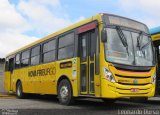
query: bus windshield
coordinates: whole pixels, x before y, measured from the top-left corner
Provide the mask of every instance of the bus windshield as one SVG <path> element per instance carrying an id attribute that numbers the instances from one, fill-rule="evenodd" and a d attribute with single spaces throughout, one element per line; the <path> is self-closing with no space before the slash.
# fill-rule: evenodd
<path id="1" fill-rule="evenodd" d="M 153 50 L 151 42 L 151 38 L 146 34 L 140 32 L 140 33 L 133 32 L 125 30 L 124 30 L 119 27 L 119 29 L 115 28 L 105 28 L 105 31 L 107 31 L 107 42 L 103 43 L 105 44 L 105 56 L 107 61 L 115 63 L 128 65 L 139 66 L 153 66 Z"/>

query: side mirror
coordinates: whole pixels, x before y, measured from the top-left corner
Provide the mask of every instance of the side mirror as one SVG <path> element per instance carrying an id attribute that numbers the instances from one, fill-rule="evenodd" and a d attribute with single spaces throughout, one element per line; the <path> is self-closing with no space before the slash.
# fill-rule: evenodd
<path id="1" fill-rule="evenodd" d="M 101 35 L 102 42 L 107 42 L 107 33 L 105 29 L 103 29 Z"/>

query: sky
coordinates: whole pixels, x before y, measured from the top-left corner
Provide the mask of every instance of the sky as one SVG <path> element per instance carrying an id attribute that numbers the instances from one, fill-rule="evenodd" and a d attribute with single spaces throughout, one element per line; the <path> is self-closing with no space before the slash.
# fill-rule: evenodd
<path id="1" fill-rule="evenodd" d="M 9 53 L 21 47 L 37 40 L 59 30 L 86 18 L 94 15 L 98 13 L 107 13 L 114 14 L 134 19 L 142 22 L 148 25 L 149 28 L 154 28 L 152 27 L 160 26 L 160 17 L 159 13 L 160 9 L 160 0 L 0 0 L 0 58 L 4 57 Z"/>

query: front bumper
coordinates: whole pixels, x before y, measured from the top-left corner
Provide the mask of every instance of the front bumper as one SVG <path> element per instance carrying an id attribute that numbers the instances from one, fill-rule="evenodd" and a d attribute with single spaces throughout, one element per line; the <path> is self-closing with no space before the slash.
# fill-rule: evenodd
<path id="1" fill-rule="evenodd" d="M 102 82 L 102 93 L 101 91 L 102 98 L 115 98 L 130 97 L 150 97 L 154 96 L 155 92 L 155 84 L 151 84 L 143 85 L 139 86 L 141 85 L 136 86 L 134 85 L 124 85 L 116 83 L 112 83 L 105 79 L 103 79 Z M 131 89 L 134 88 L 139 89 L 139 91 L 137 92 L 132 92 Z"/>

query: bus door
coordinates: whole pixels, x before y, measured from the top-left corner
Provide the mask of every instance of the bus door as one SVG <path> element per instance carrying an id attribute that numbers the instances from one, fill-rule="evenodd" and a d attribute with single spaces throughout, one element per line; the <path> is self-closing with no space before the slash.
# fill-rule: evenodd
<path id="1" fill-rule="evenodd" d="M 94 85 L 95 83 L 94 79 L 95 75 L 95 59 L 96 45 L 96 41 L 95 30 L 90 30 L 92 31 L 88 31 L 84 33 L 79 34 L 79 46 L 80 62 L 80 94 L 83 95 L 94 95 L 95 91 Z"/>
<path id="2" fill-rule="evenodd" d="M 6 69 L 4 81 L 5 90 L 8 91 L 12 91 L 12 77 L 14 66 L 14 58 L 12 58 L 8 59 L 8 61 L 6 63 L 6 67 L 7 65 Z"/>

